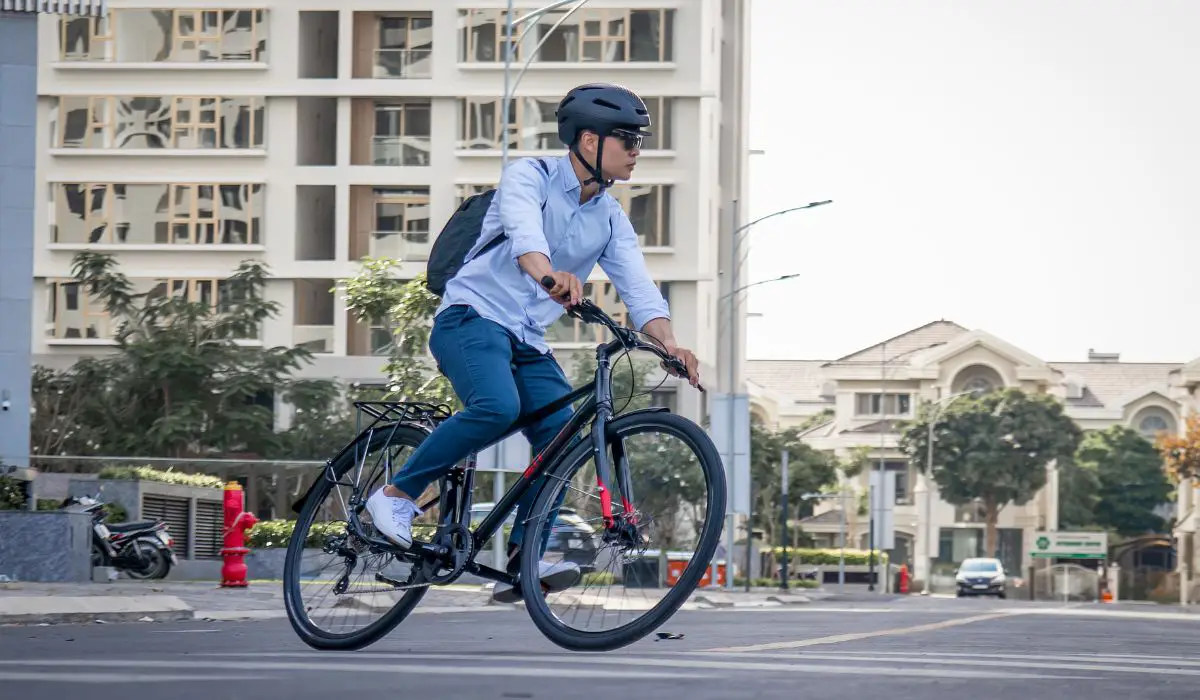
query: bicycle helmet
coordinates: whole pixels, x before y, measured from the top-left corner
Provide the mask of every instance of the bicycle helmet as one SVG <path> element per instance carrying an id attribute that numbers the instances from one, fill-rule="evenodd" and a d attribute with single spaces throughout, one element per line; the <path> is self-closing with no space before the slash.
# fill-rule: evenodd
<path id="1" fill-rule="evenodd" d="M 576 156 L 592 176 L 585 184 L 595 181 L 600 183 L 601 189 L 612 186 L 613 182 L 602 178 L 602 152 L 605 139 L 614 132 L 629 132 L 634 135 L 649 135 L 645 129 L 651 125 L 650 114 L 643 100 L 631 91 L 619 85 L 608 83 L 591 83 L 574 87 L 560 102 L 556 111 L 559 138 Z M 597 133 L 600 138 L 595 167 L 589 165 L 578 150 L 578 138 L 585 129 Z"/>

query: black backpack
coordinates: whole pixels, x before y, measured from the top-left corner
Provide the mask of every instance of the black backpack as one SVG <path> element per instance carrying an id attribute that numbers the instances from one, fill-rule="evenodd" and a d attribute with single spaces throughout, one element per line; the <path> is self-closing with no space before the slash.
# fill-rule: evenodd
<path id="1" fill-rule="evenodd" d="M 451 216 L 433 243 L 427 264 L 425 285 L 435 295 L 442 296 L 449 280 L 453 278 L 466 262 L 465 258 L 481 235 L 482 223 L 495 195 L 496 188 L 466 198 Z M 475 257 L 483 254 L 498 245 L 508 236 L 503 231 L 484 246 Z M 549 168 L 543 159 L 536 158 L 546 175 L 550 174 Z M 541 209 L 546 209 L 544 200 Z"/>

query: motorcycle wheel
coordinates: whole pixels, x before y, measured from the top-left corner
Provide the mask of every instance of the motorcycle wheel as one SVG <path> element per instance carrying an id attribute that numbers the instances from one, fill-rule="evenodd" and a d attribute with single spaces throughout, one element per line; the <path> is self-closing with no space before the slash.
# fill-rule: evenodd
<path id="1" fill-rule="evenodd" d="M 165 575 L 166 571 L 169 567 L 169 562 L 160 549 L 148 543 L 141 541 L 136 541 L 130 546 L 137 549 L 136 553 L 131 553 L 128 559 L 133 565 L 122 569 L 131 578 L 143 580 L 145 579 L 160 578 Z M 142 566 L 136 566 L 139 562 Z M 161 570 L 162 576 L 158 575 Z"/>

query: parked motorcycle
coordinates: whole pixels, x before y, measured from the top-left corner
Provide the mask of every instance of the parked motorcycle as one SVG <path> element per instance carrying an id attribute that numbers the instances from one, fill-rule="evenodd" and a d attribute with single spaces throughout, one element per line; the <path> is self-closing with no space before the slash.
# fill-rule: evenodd
<path id="1" fill-rule="evenodd" d="M 62 505 L 64 509 L 90 513 L 93 527 L 92 550 L 92 567 L 106 566 L 115 568 L 136 579 L 164 579 L 178 562 L 173 546 L 173 539 L 168 532 L 169 526 L 163 521 L 143 521 L 109 524 L 104 523 L 103 503 L 96 498 L 88 496 L 67 498 Z"/>

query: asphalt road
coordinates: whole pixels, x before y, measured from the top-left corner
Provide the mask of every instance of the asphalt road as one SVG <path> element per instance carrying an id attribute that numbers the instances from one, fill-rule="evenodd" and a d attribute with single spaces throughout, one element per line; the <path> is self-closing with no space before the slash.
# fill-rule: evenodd
<path id="1" fill-rule="evenodd" d="M 1036 605 L 997 601 L 909 598 L 878 602 L 826 602 L 783 608 L 681 612 L 660 630 L 685 635 L 676 641 L 650 638 L 618 652 L 591 654 L 567 653 L 542 638 L 522 610 L 478 611 L 410 616 L 390 637 L 359 653 L 312 652 L 297 639 L 286 621 L 147 623 L 0 628 L 0 697 L 16 700 L 86 696 L 93 700 L 172 696 L 208 700 L 228 698 L 452 698 L 462 700 L 501 698 L 683 698 L 687 699 L 885 697 L 891 700 L 944 698 L 992 700 L 1076 697 L 1098 700 L 1137 698 L 1197 698 L 1200 686 L 1200 615 L 1181 615 L 1168 608 Z"/>

